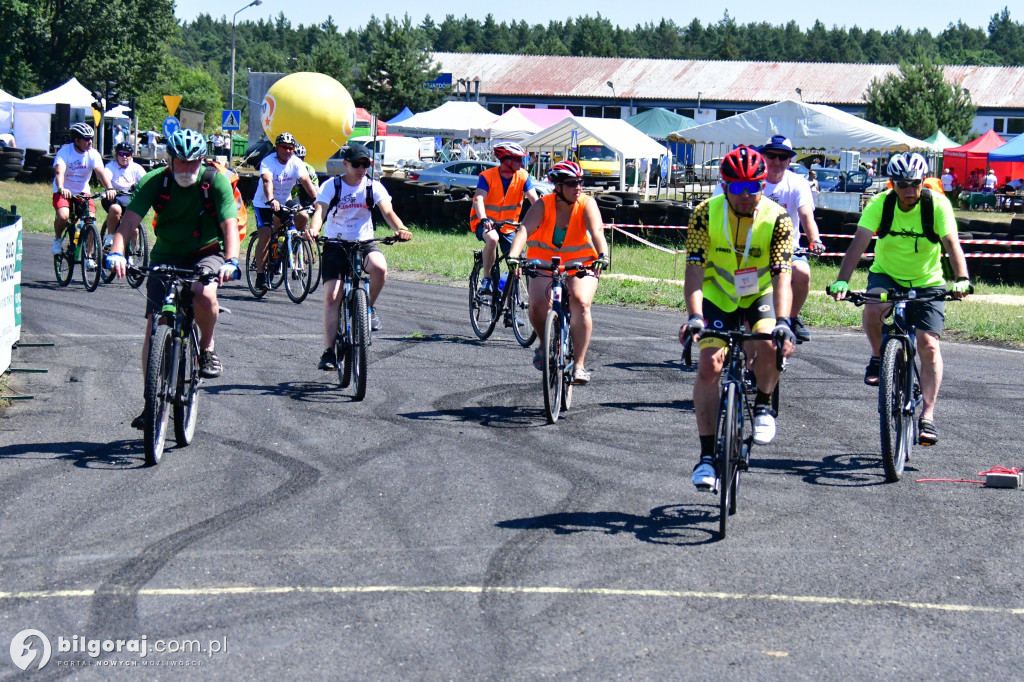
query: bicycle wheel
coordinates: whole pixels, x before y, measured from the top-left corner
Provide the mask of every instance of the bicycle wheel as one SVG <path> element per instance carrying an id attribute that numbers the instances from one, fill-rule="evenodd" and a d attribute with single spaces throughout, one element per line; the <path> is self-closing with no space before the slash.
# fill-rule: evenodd
<path id="1" fill-rule="evenodd" d="M 557 422 L 562 405 L 564 374 L 564 367 L 562 363 L 561 342 L 561 319 L 557 311 L 551 309 L 548 313 L 545 323 L 543 341 L 543 349 L 545 357 L 543 379 L 544 400 L 546 415 L 549 423 Z"/>
<path id="2" fill-rule="evenodd" d="M 55 274 L 58 283 L 62 288 L 69 284 L 73 274 L 73 267 L 75 263 L 75 257 L 76 245 L 72 242 L 73 236 L 74 226 L 70 221 L 62 233 L 61 240 L 61 252 L 53 256 Z"/>
<path id="3" fill-rule="evenodd" d="M 174 359 L 174 341 L 171 328 L 166 325 L 158 325 L 150 340 L 144 391 L 145 402 L 144 421 L 144 457 L 147 465 L 158 465 L 161 460 L 166 437 L 166 429 L 170 411 L 168 395 L 173 383 L 172 370 Z"/>
<path id="4" fill-rule="evenodd" d="M 268 256 L 265 264 L 267 276 L 267 283 L 270 288 L 275 290 L 281 287 L 285 280 L 285 261 L 287 257 L 285 245 L 283 241 L 278 241 L 276 248 L 272 245 L 268 250 Z"/>
<path id="5" fill-rule="evenodd" d="M 115 279 L 115 273 L 106 267 L 106 260 L 111 248 L 107 243 L 108 232 L 105 220 L 100 231 L 100 239 L 103 245 L 102 250 L 102 256 L 97 260 L 101 270 L 101 280 L 103 284 L 109 284 Z"/>
<path id="6" fill-rule="evenodd" d="M 498 308 L 498 294 L 493 278 L 491 293 L 479 294 L 480 278 L 483 268 L 481 260 L 475 260 L 469 279 L 469 308 L 471 325 L 477 337 L 481 340 L 485 340 L 491 335 L 497 322 Z"/>
<path id="7" fill-rule="evenodd" d="M 311 283 L 309 289 L 309 293 L 315 292 L 319 285 L 321 280 L 321 269 L 322 247 L 320 242 L 314 241 L 311 245 L 311 250 L 312 258 L 310 262 L 311 278 Z"/>
<path id="8" fill-rule="evenodd" d="M 735 513 L 739 474 L 738 467 L 740 456 L 741 439 L 739 429 L 739 422 L 743 417 L 736 384 L 729 382 L 721 398 L 716 436 L 716 468 L 719 475 L 720 509 L 720 521 L 719 530 L 721 538 L 725 539 L 728 516 Z"/>
<path id="9" fill-rule="evenodd" d="M 569 368 L 573 367 L 574 361 L 574 353 L 571 333 L 569 329 L 563 328 L 562 333 L 564 337 L 563 343 L 565 350 L 563 355 L 563 378 L 562 401 L 563 410 L 568 410 L 571 406 L 573 394 L 573 387 L 572 378 L 569 372 L 564 371 Z"/>
<path id="10" fill-rule="evenodd" d="M 193 322 L 191 332 L 184 340 L 177 375 L 177 397 L 173 408 L 175 440 L 178 446 L 188 446 L 192 440 L 196 427 L 198 411 L 198 389 L 200 384 L 198 351 L 199 341 L 198 326 Z"/>
<path id="11" fill-rule="evenodd" d="M 102 244 L 93 222 L 86 222 L 80 238 L 81 252 L 81 266 L 82 280 L 86 290 L 92 292 L 97 289 L 102 275 L 101 269 L 97 260 L 102 258 Z"/>
<path id="12" fill-rule="evenodd" d="M 257 270 L 256 261 L 258 238 L 254 233 L 250 238 L 246 258 L 247 263 L 245 272 L 247 285 L 254 297 L 258 299 L 262 298 L 265 294 L 267 290 L 256 287 Z"/>
<path id="13" fill-rule="evenodd" d="M 905 411 L 906 406 L 910 403 L 911 397 L 906 395 L 906 385 L 907 359 L 902 340 L 898 338 L 889 338 L 883 347 L 881 368 L 879 375 L 879 401 L 878 405 L 880 424 L 882 461 L 887 482 L 895 482 L 901 479 L 912 446 L 913 434 L 913 414 Z"/>
<path id="14" fill-rule="evenodd" d="M 349 385 L 351 378 L 351 355 L 349 351 L 350 343 L 348 328 L 350 328 L 349 317 L 349 307 L 347 297 L 339 295 L 338 300 L 339 308 L 338 329 L 335 341 L 335 348 L 336 366 L 339 379 L 339 386 L 344 389 Z"/>
<path id="15" fill-rule="evenodd" d="M 140 225 L 137 232 L 136 238 L 128 243 L 126 247 L 126 255 L 130 265 L 140 268 L 148 267 L 150 263 L 149 246 L 148 233 L 144 225 Z M 145 280 L 145 273 L 141 272 L 137 274 L 127 273 L 126 278 L 129 285 L 134 289 L 138 289 Z"/>
<path id="16" fill-rule="evenodd" d="M 301 303 L 307 296 L 310 290 L 312 272 L 309 266 L 312 256 L 308 242 L 297 238 L 292 238 L 288 256 L 283 261 L 285 290 L 288 296 L 294 303 Z"/>
<path id="17" fill-rule="evenodd" d="M 351 326 L 352 332 L 352 341 L 350 349 L 351 361 L 351 374 L 354 387 L 354 399 L 359 401 L 365 398 L 367 378 L 367 347 L 369 339 L 369 322 L 367 292 L 360 286 L 354 292 Z"/>
<path id="18" fill-rule="evenodd" d="M 506 290 L 511 299 L 506 308 L 512 317 L 512 326 L 515 337 L 522 347 L 530 347 L 536 339 L 537 335 L 530 322 L 528 313 L 529 303 L 528 280 L 518 272 L 510 277 L 506 284 Z"/>

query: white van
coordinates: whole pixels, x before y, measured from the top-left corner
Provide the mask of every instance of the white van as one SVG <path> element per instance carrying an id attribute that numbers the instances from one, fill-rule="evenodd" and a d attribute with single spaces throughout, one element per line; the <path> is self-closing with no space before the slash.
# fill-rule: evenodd
<path id="1" fill-rule="evenodd" d="M 397 136 L 380 136 L 375 139 L 371 136 L 360 136 L 351 138 L 348 142 L 362 144 L 371 149 L 374 154 L 376 168 L 398 166 L 399 162 L 416 161 L 433 158 L 434 139 Z M 339 151 L 326 162 L 326 169 L 329 174 L 340 174 L 344 172 Z"/>

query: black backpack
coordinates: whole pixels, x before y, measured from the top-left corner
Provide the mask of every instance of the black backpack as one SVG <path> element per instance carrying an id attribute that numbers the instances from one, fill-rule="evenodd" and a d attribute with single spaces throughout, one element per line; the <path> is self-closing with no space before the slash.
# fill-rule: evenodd
<path id="1" fill-rule="evenodd" d="M 335 208 L 340 200 L 340 191 L 342 183 L 341 176 L 335 176 L 334 181 L 334 194 L 328 205 L 324 218 L 325 221 L 328 216 Z M 376 224 L 374 218 L 374 210 L 375 203 L 372 191 L 372 179 L 367 178 L 365 203 L 371 214 L 371 222 L 376 230 Z"/>
<path id="2" fill-rule="evenodd" d="M 199 185 L 201 190 L 203 207 L 205 211 L 217 217 L 216 207 L 211 195 L 211 189 L 214 178 L 218 172 L 217 168 L 211 163 L 207 163 L 199 181 Z M 160 214 L 170 201 L 169 183 L 171 174 L 169 165 L 163 174 L 161 189 L 152 203 L 152 207 L 155 214 Z"/>
<path id="3" fill-rule="evenodd" d="M 924 237 L 933 243 L 938 243 L 940 240 L 934 229 L 934 208 L 932 191 L 924 186 L 921 192 L 921 220 Z M 884 201 L 881 222 L 876 234 L 879 239 L 883 238 L 890 233 L 894 217 L 898 199 L 895 191 L 889 191 Z M 919 236 L 914 233 L 894 233 L 894 236 Z"/>

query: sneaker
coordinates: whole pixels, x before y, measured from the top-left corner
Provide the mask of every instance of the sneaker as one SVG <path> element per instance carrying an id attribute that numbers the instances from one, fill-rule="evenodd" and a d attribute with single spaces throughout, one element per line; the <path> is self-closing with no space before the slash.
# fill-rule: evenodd
<path id="1" fill-rule="evenodd" d="M 545 363 L 545 359 L 542 351 L 540 348 L 536 348 L 533 360 L 533 365 L 536 369 L 540 371 L 544 371 Z"/>
<path id="2" fill-rule="evenodd" d="M 485 278 L 481 280 L 481 282 L 478 291 L 479 295 L 490 295 L 492 287 L 492 282 L 490 278 Z"/>
<path id="3" fill-rule="evenodd" d="M 222 375 L 222 366 L 216 353 L 212 350 L 204 350 L 200 352 L 199 360 L 200 368 L 200 376 L 204 378 L 216 378 Z"/>
<path id="4" fill-rule="evenodd" d="M 922 417 L 919 421 L 919 443 L 924 446 L 936 445 L 939 439 L 934 424 L 933 420 L 928 420 Z"/>
<path id="5" fill-rule="evenodd" d="M 62 253 L 62 238 L 55 238 L 52 245 L 52 255 L 58 255 Z"/>
<path id="6" fill-rule="evenodd" d="M 717 481 L 717 477 L 712 456 L 703 456 L 693 470 L 692 482 L 699 491 L 705 491 L 709 492 L 714 489 Z"/>
<path id="7" fill-rule="evenodd" d="M 374 310 L 370 310 L 370 327 L 371 331 L 376 332 L 380 331 L 382 328 L 382 324 L 380 319 Z"/>
<path id="8" fill-rule="evenodd" d="M 809 331 L 800 318 L 798 316 L 790 318 L 790 326 L 796 337 L 798 343 L 809 342 L 811 337 Z"/>
<path id="9" fill-rule="evenodd" d="M 881 360 L 879 356 L 872 356 L 865 370 L 864 383 L 870 386 L 878 386 L 879 382 L 879 376 Z"/>
<path id="10" fill-rule="evenodd" d="M 772 413 L 770 405 L 757 405 L 754 407 L 753 432 L 753 443 L 760 445 L 766 445 L 772 442 L 776 433 L 776 423 L 775 418 Z"/>
<path id="11" fill-rule="evenodd" d="M 92 271 L 96 269 L 97 265 L 96 261 L 90 257 L 86 257 L 85 262 L 84 262 L 86 270 Z"/>
<path id="12" fill-rule="evenodd" d="M 579 386 L 586 385 L 591 381 L 591 373 L 583 366 L 579 365 L 574 365 L 571 384 Z"/>
<path id="13" fill-rule="evenodd" d="M 319 362 L 318 369 L 325 371 L 335 371 L 337 368 L 337 360 L 334 348 L 327 348 L 323 353 Z"/>
<path id="14" fill-rule="evenodd" d="M 265 273 L 257 273 L 256 277 L 255 286 L 258 290 L 267 291 L 268 289 Z"/>
<path id="15" fill-rule="evenodd" d="M 145 410 L 143 413 L 133 419 L 131 423 L 131 428 L 138 430 L 145 430 Z"/>

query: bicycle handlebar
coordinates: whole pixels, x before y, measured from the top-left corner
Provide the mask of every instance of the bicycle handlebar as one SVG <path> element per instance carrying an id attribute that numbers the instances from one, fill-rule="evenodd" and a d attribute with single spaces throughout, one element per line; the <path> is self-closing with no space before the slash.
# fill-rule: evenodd
<path id="1" fill-rule="evenodd" d="M 890 289 L 879 293 L 848 291 L 843 300 L 848 301 L 859 307 L 866 304 L 880 304 L 902 302 L 916 302 L 945 301 L 959 300 L 950 292 L 943 289 L 938 291 L 922 294 L 913 289 L 903 291 Z"/>
<path id="2" fill-rule="evenodd" d="M 728 342 L 731 340 L 736 344 L 741 344 L 747 341 L 757 341 L 764 340 L 775 341 L 774 335 L 769 333 L 753 333 L 739 330 L 717 331 L 709 329 L 705 329 L 700 336 L 702 337 L 717 338 Z M 776 366 L 781 372 L 785 367 L 785 359 L 783 355 L 783 344 L 775 343 L 776 355 Z"/>
<path id="3" fill-rule="evenodd" d="M 557 272 L 563 272 L 567 269 L 565 265 L 560 262 L 557 266 L 551 261 L 543 261 L 535 259 L 522 261 L 521 266 L 524 270 L 531 274 L 542 272 L 553 274 Z M 572 276 L 580 278 L 588 276 L 595 276 L 599 269 L 590 264 L 584 265 L 579 265 L 568 266 L 577 270 Z"/>
<path id="4" fill-rule="evenodd" d="M 320 235 L 316 237 L 316 241 L 320 243 L 333 243 L 345 246 L 361 245 L 375 243 L 382 243 L 386 245 L 390 245 L 401 241 L 397 236 L 393 235 L 381 238 L 374 238 L 366 240 L 347 240 L 339 238 Z"/>
<path id="5" fill-rule="evenodd" d="M 203 281 L 205 284 L 215 280 L 219 277 L 217 272 L 211 272 L 205 268 L 199 269 L 182 268 L 169 265 L 154 265 L 152 266 L 127 266 L 126 271 L 134 276 L 139 276 L 145 273 L 149 273 L 153 275 L 168 277 L 174 277 L 189 281 Z"/>

